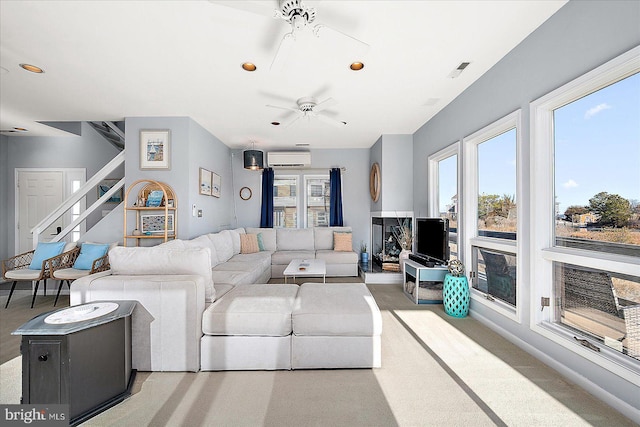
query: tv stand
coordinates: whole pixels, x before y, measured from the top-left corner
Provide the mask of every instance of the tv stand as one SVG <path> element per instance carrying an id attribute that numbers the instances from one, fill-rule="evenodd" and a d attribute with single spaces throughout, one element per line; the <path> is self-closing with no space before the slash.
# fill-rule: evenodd
<path id="1" fill-rule="evenodd" d="M 442 304 L 443 301 L 442 292 L 444 278 L 448 271 L 446 267 L 441 266 L 429 267 L 417 263 L 411 259 L 404 262 L 403 286 L 403 290 L 406 296 L 416 304 Z"/>

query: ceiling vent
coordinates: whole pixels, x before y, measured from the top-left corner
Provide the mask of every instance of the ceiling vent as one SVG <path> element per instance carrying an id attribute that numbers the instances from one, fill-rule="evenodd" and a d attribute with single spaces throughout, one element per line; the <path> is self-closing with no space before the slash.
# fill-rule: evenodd
<path id="1" fill-rule="evenodd" d="M 268 166 L 274 168 L 282 168 L 297 169 L 310 167 L 311 163 L 311 152 L 305 152 L 297 151 L 295 152 L 267 152 L 267 158 Z"/>

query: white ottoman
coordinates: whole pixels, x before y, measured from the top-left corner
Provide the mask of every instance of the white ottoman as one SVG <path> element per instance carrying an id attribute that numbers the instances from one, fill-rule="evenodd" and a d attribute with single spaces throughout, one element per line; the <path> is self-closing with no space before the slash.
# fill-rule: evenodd
<path id="1" fill-rule="evenodd" d="M 382 319 L 378 306 L 365 284 L 359 283 L 338 283 L 328 284 L 304 283 L 299 289 L 292 315 L 293 330 L 292 343 L 292 369 L 344 368 L 369 368 L 381 366 L 381 345 Z"/>
<path id="2" fill-rule="evenodd" d="M 291 314 L 298 289 L 298 285 L 277 285 L 238 285 L 206 309 L 203 315 L 203 336 L 201 340 L 201 371 L 219 370 L 262 370 L 291 369 Z"/>

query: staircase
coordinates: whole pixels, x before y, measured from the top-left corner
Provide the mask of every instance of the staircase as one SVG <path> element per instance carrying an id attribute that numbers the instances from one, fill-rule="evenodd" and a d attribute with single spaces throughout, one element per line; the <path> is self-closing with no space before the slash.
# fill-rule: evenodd
<path id="1" fill-rule="evenodd" d="M 100 122 L 94 121 L 87 123 L 110 143 L 120 151 L 124 150 L 125 144 L 125 136 L 123 131 L 119 128 L 112 122 Z"/>
<path id="2" fill-rule="evenodd" d="M 87 180 L 82 186 L 41 221 L 31 230 L 33 237 L 33 247 L 36 247 L 43 232 L 90 192 L 95 192 L 96 186 L 117 168 L 124 163 L 125 157 L 125 136 L 124 132 L 120 129 L 112 122 L 88 122 L 93 128 L 109 142 L 115 146 L 120 152 L 98 172 Z M 124 187 L 125 179 L 123 178 L 108 191 L 97 200 L 68 225 L 49 241 L 54 242 L 62 240 L 91 214 L 98 209 L 122 188 Z"/>

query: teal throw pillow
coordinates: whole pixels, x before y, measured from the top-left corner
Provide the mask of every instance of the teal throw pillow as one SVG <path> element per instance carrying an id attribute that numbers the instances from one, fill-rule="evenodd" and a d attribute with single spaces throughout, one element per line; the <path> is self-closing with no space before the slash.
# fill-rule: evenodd
<path id="1" fill-rule="evenodd" d="M 258 233 L 257 235 L 258 247 L 260 251 L 265 251 L 263 237 L 262 233 Z"/>
<path id="2" fill-rule="evenodd" d="M 66 243 L 64 240 L 60 242 L 39 242 L 34 253 L 31 264 L 29 265 L 29 269 L 36 270 L 41 270 L 43 262 L 48 259 L 56 256 L 61 254 L 63 250 Z"/>
<path id="3" fill-rule="evenodd" d="M 73 268 L 80 270 L 91 270 L 93 261 L 104 256 L 107 252 L 109 248 L 109 244 L 95 244 L 83 243 L 81 247 L 80 253 L 73 266 Z"/>

